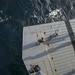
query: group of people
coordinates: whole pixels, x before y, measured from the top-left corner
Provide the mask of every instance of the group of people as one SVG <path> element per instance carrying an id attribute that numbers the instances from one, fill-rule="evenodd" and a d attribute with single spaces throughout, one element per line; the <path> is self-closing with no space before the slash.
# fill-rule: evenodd
<path id="1" fill-rule="evenodd" d="M 30 65 L 29 74 L 41 75 L 45 75 L 41 72 L 41 69 L 39 65 L 31 65 L 33 64 Z"/>
<path id="2" fill-rule="evenodd" d="M 59 30 L 55 30 L 55 33 L 54 33 L 45 39 L 48 39 L 45 41 L 48 41 L 52 39 L 57 36 L 58 36 Z M 37 44 L 39 44 L 45 42 L 43 37 L 40 38 L 42 39 L 39 39 Z"/>

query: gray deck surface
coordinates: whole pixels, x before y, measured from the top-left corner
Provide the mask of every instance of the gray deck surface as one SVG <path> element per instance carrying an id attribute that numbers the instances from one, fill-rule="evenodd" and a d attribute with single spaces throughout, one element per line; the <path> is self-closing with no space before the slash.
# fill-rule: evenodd
<path id="1" fill-rule="evenodd" d="M 37 64 L 41 67 L 41 71 L 46 75 L 75 75 L 75 55 L 73 47 L 71 43 L 71 41 L 68 33 L 66 27 L 65 23 L 62 20 L 61 22 L 57 22 L 44 24 L 34 26 L 24 27 L 23 30 L 23 43 L 22 58 L 26 66 L 27 70 L 31 69 L 30 68 L 29 64 L 30 65 L 31 64 Z M 55 37 L 51 39 L 52 40 L 47 40 L 50 35 L 54 34 L 57 29 L 59 30 L 58 34 L 59 35 Z M 46 43 L 41 43 L 40 45 L 36 45 L 38 39 L 42 38 L 40 37 L 44 37 L 45 41 L 46 39 L 47 41 L 44 42 Z M 74 35 L 75 33 L 75 19 L 74 19 L 70 21 L 72 29 L 73 29 Z M 46 32 L 46 34 L 43 33 Z M 48 43 L 49 45 L 49 46 L 47 45 Z M 38 38 L 37 36 L 38 33 Z"/>

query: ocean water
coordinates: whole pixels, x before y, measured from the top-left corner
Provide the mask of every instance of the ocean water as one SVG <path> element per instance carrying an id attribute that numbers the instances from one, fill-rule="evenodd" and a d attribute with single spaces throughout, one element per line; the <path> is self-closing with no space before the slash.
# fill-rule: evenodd
<path id="1" fill-rule="evenodd" d="M 22 38 L 23 34 L 22 36 L 23 29 L 22 25 L 19 23 L 11 19 L 12 20 L 10 20 L 0 23 L 0 75 L 28 75 L 27 71 L 26 70 L 25 66 L 22 60 Z"/>

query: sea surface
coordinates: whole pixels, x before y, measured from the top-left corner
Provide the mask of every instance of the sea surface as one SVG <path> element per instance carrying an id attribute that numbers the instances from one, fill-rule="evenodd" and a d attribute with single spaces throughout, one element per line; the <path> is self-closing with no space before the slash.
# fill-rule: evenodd
<path id="1" fill-rule="evenodd" d="M 0 75 L 28 75 L 27 71 L 26 70 L 25 66 L 22 60 L 22 38 L 23 34 L 22 36 L 23 28 L 20 23 L 17 22 L 11 19 L 10 20 L 2 22 L 1 24 L 0 22 Z"/>

